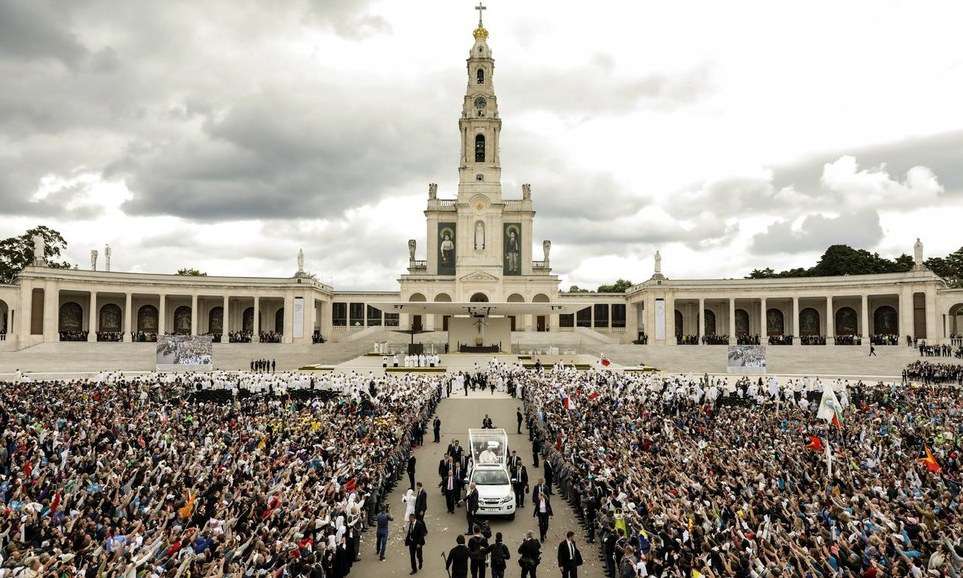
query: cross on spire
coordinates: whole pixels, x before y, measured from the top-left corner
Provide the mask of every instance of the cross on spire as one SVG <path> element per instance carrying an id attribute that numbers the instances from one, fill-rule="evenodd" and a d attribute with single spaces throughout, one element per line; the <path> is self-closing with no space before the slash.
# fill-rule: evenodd
<path id="1" fill-rule="evenodd" d="M 480 3 L 474 8 L 479 12 L 479 22 L 478 26 L 481 27 L 483 26 L 482 19 L 482 15 L 483 11 L 487 9 L 482 2 L 478 2 Z"/>

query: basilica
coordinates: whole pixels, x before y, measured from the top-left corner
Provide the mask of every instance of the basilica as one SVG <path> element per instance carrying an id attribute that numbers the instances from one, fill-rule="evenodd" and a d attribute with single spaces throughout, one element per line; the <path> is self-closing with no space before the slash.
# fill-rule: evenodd
<path id="1" fill-rule="evenodd" d="M 963 290 L 949 288 L 941 278 L 924 267 L 921 242 L 914 249 L 916 267 L 906 273 L 794 279 L 676 279 L 665 273 L 658 253 L 649 279 L 621 293 L 562 293 L 550 263 L 551 241 L 534 238 L 535 194 L 528 183 L 515 192 L 502 191 L 499 145 L 502 124 L 495 87 L 494 60 L 487 31 L 480 18 L 466 62 L 467 83 L 458 125 L 460 144 L 458 191 L 445 196 L 434 183 L 427 186 L 425 241 L 408 240 L 408 270 L 400 275 L 398 288 L 384 291 L 343 291 L 319 282 L 303 270 L 303 259 L 292 277 L 194 277 L 99 270 L 94 262 L 89 270 L 48 268 L 40 257 L 10 285 L 0 285 L 0 350 L 14 351 L 53 341 L 153 341 L 164 334 L 209 335 L 217 342 L 316 343 L 348 339 L 362 332 L 383 329 L 446 333 L 449 351 L 511 351 L 513 343 L 534 338 L 547 344 L 562 333 L 588 334 L 610 342 L 668 346 L 752 343 L 779 345 L 893 345 L 911 342 L 946 343 L 963 333 Z M 617 271 L 612 276 L 639 277 L 640 271 Z"/>

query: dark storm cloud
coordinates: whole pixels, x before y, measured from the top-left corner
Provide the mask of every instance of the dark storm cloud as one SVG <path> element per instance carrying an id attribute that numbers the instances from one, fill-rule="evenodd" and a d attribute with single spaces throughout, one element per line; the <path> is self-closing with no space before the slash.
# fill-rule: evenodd
<path id="1" fill-rule="evenodd" d="M 68 66 L 73 66 L 86 55 L 87 50 L 74 32 L 69 29 L 70 24 L 65 14 L 54 3 L 43 0 L 0 0 L 0 59 L 17 58 L 31 61 L 37 59 L 54 59 Z M 13 80 L 7 77 L 6 82 Z"/>
<path id="2" fill-rule="evenodd" d="M 861 248 L 875 247 L 883 237 L 883 233 L 878 214 L 873 208 L 857 212 L 842 214 L 837 217 L 828 217 L 817 214 L 807 216 L 803 219 L 799 230 L 793 230 L 791 221 L 780 221 L 769 226 L 765 232 L 754 235 L 749 251 L 757 255 L 769 255 L 783 253 L 797 253 L 822 250 L 833 244 L 846 244 Z"/>
<path id="3" fill-rule="evenodd" d="M 168 214 L 197 220 L 269 217 L 333 216 L 348 208 L 379 199 L 391 186 L 417 185 L 429 175 L 442 171 L 447 160 L 437 143 L 448 142 L 457 147 L 457 134 L 442 117 L 410 111 L 399 115 L 380 101 L 378 87 L 357 95 L 332 86 L 306 97 L 267 91 L 236 102 L 225 115 L 206 119 L 200 134 L 141 150 L 131 150 L 123 159 L 110 167 L 110 174 L 125 175 L 135 198 L 124 207 L 127 214 Z M 398 88 L 391 93 L 400 98 Z"/>

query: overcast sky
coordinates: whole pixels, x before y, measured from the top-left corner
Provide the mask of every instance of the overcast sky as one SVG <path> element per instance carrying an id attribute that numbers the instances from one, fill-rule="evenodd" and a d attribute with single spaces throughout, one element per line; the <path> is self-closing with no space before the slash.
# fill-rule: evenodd
<path id="1" fill-rule="evenodd" d="M 537 212 L 533 256 L 541 258 L 541 239 L 553 240 L 552 262 L 564 285 L 592 286 L 622 277 L 638 282 L 650 277 L 655 249 L 660 248 L 668 277 L 741 277 L 755 267 L 810 266 L 829 243 L 848 243 L 890 256 L 911 251 L 917 235 L 930 256 L 963 246 L 963 51 L 958 40 L 963 3 L 874 0 L 839 2 L 559 2 L 490 0 L 485 16 L 496 66 L 494 82 L 503 123 L 501 160 L 506 198 L 520 197 L 520 184 L 530 181 Z M 416 238 L 424 259 L 426 184 L 437 181 L 441 197 L 454 196 L 457 179 L 458 121 L 476 15 L 469 0 L 364 1 L 360 0 L 121 2 L 114 0 L 0 0 L 0 236 L 11 236 L 42 223 L 61 231 L 69 243 L 69 259 L 87 268 L 90 249 L 112 245 L 114 270 L 165 272 L 192 266 L 212 274 L 291 275 L 303 246 L 307 268 L 338 289 L 394 289 L 407 261 L 407 239 Z"/>

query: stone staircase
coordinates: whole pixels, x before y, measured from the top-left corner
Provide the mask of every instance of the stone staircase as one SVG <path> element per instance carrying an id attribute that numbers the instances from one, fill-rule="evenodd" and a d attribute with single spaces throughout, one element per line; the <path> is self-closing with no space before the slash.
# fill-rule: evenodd
<path id="1" fill-rule="evenodd" d="M 900 376 L 904 367 L 919 358 L 917 350 L 901 346 L 877 347 L 877 357 L 868 357 L 868 348 L 856 346 L 767 346 L 768 373 L 794 375 L 829 375 L 871 377 L 889 377 Z M 583 353 L 598 355 L 603 354 L 614 362 L 624 366 L 636 366 L 642 363 L 670 372 L 727 373 L 727 346 L 666 346 L 623 344 L 597 345 L 583 344 Z"/>
<path id="2" fill-rule="evenodd" d="M 0 374 L 10 374 L 19 369 L 28 372 L 74 373 L 83 372 L 95 372 L 104 370 L 149 371 L 155 368 L 155 345 L 151 343 L 114 343 L 61 342 L 41 344 L 15 352 L 0 352 Z M 214 344 L 214 362 L 217 369 L 239 370 L 249 368 L 251 359 L 276 359 L 279 369 L 292 369 L 313 364 L 338 364 L 366 353 L 372 346 L 370 341 L 351 341 L 347 342 L 302 345 L 257 343 L 241 344 Z"/>

